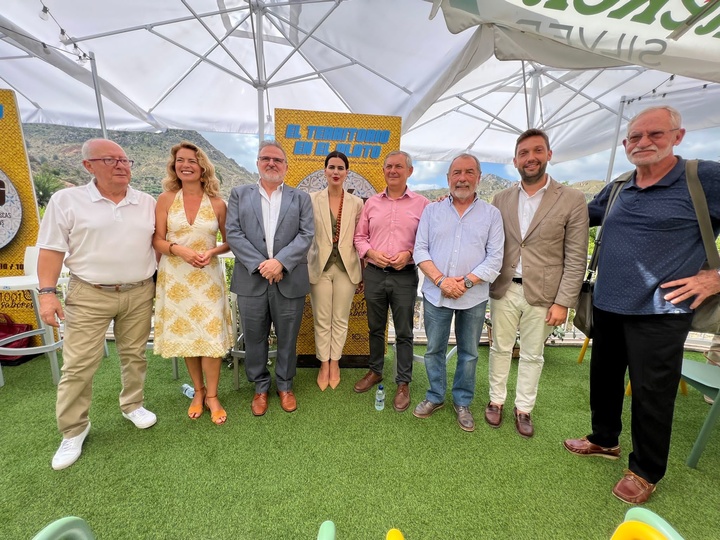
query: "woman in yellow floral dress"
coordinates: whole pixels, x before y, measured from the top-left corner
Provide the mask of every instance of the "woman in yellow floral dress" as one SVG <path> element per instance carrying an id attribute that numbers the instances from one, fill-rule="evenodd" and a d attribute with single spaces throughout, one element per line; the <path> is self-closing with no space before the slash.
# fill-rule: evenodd
<path id="1" fill-rule="evenodd" d="M 172 148 L 163 185 L 164 191 L 158 198 L 156 209 L 156 229 L 152 244 L 161 257 L 159 263 L 155 305 L 154 352 L 164 357 L 184 357 L 196 393 L 188 410 L 188 417 L 198 419 L 206 407 L 211 411 L 211 420 L 216 424 L 223 424 L 228 416 L 220 403 L 217 394 L 222 358 L 232 346 L 230 310 L 226 293 L 224 266 L 217 256 L 229 250 L 225 233 L 226 204 L 219 196 L 219 186 L 214 167 L 204 152 L 192 143 L 183 141 Z M 223 243 L 218 246 L 216 240 L 219 229 Z"/>

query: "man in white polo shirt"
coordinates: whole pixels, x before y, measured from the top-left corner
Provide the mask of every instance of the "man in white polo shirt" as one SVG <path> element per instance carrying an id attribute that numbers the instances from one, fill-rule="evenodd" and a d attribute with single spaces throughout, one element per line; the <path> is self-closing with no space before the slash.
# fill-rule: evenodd
<path id="1" fill-rule="evenodd" d="M 57 421 L 63 440 L 52 461 L 52 468 L 58 470 L 71 466 L 80 456 L 83 443 L 90 429 L 88 414 L 91 402 L 93 376 L 102 359 L 105 334 L 110 323 L 114 320 L 114 333 L 121 366 L 122 391 L 119 398 L 122 414 L 141 430 L 156 424 L 157 416 L 143 407 L 143 391 L 147 365 L 145 355 L 146 345 L 150 330 L 154 289 L 153 275 L 157 264 L 152 245 L 155 201 L 151 196 L 130 188 L 132 162 L 117 143 L 103 139 L 91 139 L 82 146 L 83 165 L 93 177 L 87 185 L 58 191 L 51 198 L 41 224 L 37 245 L 40 249 L 38 264 L 40 315 L 44 322 L 58 327 L 59 320 L 65 320 L 62 375 L 58 388 L 56 411 Z M 71 275 L 64 310 L 55 293 L 64 258 Z"/>

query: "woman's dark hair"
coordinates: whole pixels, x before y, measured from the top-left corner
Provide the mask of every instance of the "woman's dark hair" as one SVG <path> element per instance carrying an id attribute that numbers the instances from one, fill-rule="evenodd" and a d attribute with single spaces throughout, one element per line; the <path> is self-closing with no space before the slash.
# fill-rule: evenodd
<path id="1" fill-rule="evenodd" d="M 325 168 L 327 168 L 330 159 L 333 158 L 337 158 L 341 159 L 344 163 L 346 167 L 346 169 L 349 169 L 349 161 L 347 157 L 344 153 L 337 151 L 333 151 L 328 154 L 325 159 Z"/>

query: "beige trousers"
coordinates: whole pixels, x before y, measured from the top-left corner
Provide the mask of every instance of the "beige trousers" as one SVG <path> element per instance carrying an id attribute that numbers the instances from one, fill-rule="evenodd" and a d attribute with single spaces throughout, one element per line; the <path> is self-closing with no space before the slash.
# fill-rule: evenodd
<path id="1" fill-rule="evenodd" d="M 489 355 L 489 375 L 490 399 L 493 403 L 504 404 L 506 397 L 507 382 L 511 364 L 512 351 L 518 330 L 520 337 L 520 354 L 516 388 L 515 405 L 520 411 L 531 413 L 535 405 L 539 381 L 544 363 L 544 343 L 553 328 L 544 323 L 549 308 L 529 305 L 524 296 L 522 285 L 512 283 L 503 298 L 490 300 L 493 342 Z"/>
<path id="2" fill-rule="evenodd" d="M 145 353 L 151 326 L 152 309 L 155 286 L 152 282 L 121 292 L 99 289 L 71 277 L 66 298 L 62 376 L 58 386 L 56 413 L 58 428 L 65 438 L 71 438 L 80 434 L 87 426 L 92 394 L 92 379 L 103 357 L 105 335 L 111 321 L 114 321 L 114 331 L 121 368 L 122 389 L 119 397 L 120 407 L 123 412 L 129 413 L 143 405 L 143 391 L 147 365 Z"/>
<path id="3" fill-rule="evenodd" d="M 347 336 L 349 315 L 356 287 L 351 281 L 347 273 L 339 269 L 337 265 L 333 265 L 328 271 L 322 273 L 317 284 L 312 285 L 310 294 L 314 320 L 314 330 L 316 350 L 316 356 L 320 361 L 337 360 L 341 358 Z"/>

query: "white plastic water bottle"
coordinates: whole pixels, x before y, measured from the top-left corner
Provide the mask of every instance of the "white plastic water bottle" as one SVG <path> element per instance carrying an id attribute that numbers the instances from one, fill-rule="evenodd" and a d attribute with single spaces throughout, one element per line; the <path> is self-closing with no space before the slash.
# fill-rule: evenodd
<path id="1" fill-rule="evenodd" d="M 181 392 L 187 397 L 191 399 L 194 397 L 195 393 L 194 387 L 188 384 L 183 384 L 181 387 Z"/>
<path id="2" fill-rule="evenodd" d="M 384 387 L 381 383 L 376 391 L 375 400 L 375 409 L 379 411 L 383 410 L 385 406 L 385 396 Z"/>

